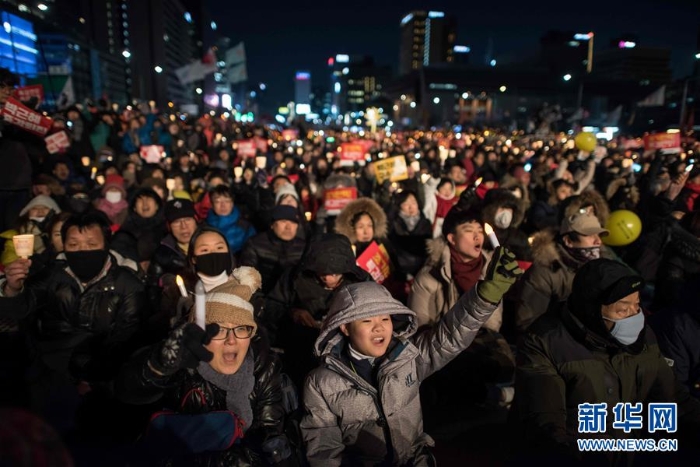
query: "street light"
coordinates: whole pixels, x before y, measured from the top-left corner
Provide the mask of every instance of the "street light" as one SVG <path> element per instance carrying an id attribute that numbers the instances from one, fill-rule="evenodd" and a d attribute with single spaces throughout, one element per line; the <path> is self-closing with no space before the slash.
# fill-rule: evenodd
<path id="1" fill-rule="evenodd" d="M 563 77 L 564 81 L 568 82 L 569 81 L 572 79 L 572 75 L 567 73 Z"/>
<path id="2" fill-rule="evenodd" d="M 500 92 L 504 93 L 507 89 L 508 88 L 504 85 L 502 85 L 502 87 L 501 85 L 499 89 L 500 91 Z"/>
<path id="3" fill-rule="evenodd" d="M 695 59 L 696 59 L 700 60 L 700 53 L 696 53 L 695 55 Z"/>
<path id="4" fill-rule="evenodd" d="M 435 97 L 433 100 L 434 105 L 435 104 L 439 104 L 440 103 L 440 99 L 439 97 Z"/>
<path id="5" fill-rule="evenodd" d="M 198 87 L 197 87 L 195 91 L 198 95 L 201 95 L 203 91 L 202 88 Z"/>
<path id="6" fill-rule="evenodd" d="M 469 94 L 468 92 L 463 92 L 465 93 L 462 93 L 461 97 L 466 100 L 467 98 L 468 100 Z"/>
<path id="7" fill-rule="evenodd" d="M 42 11 L 46 11 L 48 10 L 48 6 L 42 3 L 39 3 L 37 6 L 38 9 Z"/>
<path id="8" fill-rule="evenodd" d="M 163 69 L 162 67 L 157 65 L 157 66 L 154 67 L 155 72 L 159 74 L 162 73 Z"/>
<path id="9" fill-rule="evenodd" d="M 129 59 L 131 56 L 131 54 L 129 50 L 124 50 L 122 53 L 123 57 L 127 59 Z"/>

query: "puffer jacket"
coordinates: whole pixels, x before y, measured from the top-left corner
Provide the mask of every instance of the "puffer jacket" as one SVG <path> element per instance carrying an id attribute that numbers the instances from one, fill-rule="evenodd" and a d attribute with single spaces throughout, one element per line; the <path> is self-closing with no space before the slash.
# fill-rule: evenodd
<path id="1" fill-rule="evenodd" d="M 182 275 L 185 271 L 189 271 L 186 254 L 179 248 L 175 239 L 172 234 L 168 234 L 160 243 L 156 249 L 149 266 L 148 275 L 155 283 L 159 278 L 165 274 Z"/>
<path id="2" fill-rule="evenodd" d="M 415 335 L 415 314 L 390 296 L 387 290 L 378 284 L 372 282 L 345 286 L 337 293 L 315 345 L 315 354 L 322 358 L 322 364 L 307 377 L 304 394 L 306 414 L 301 423 L 302 432 L 307 450 L 307 458 L 312 466 L 428 465 L 426 447 L 432 445 L 432 440 L 423 430 L 419 387 L 421 382 L 440 369 L 471 344 L 480 328 L 497 307 L 479 298 L 475 289 L 467 292 L 437 324 Z M 394 324 L 394 336 L 385 356 L 375 363 L 378 384 L 375 388 L 354 372 L 341 358 L 348 342 L 338 327 L 349 322 L 386 314 L 390 315 Z"/>
<path id="3" fill-rule="evenodd" d="M 281 365 L 275 354 L 271 352 L 268 343 L 262 334 L 258 332 L 251 342 L 250 349 L 254 354 L 254 374 L 255 382 L 253 390 L 249 396 L 254 418 L 252 425 L 246 431 L 242 443 L 237 443 L 228 450 L 220 453 L 208 453 L 177 461 L 186 461 L 186 465 L 207 466 L 219 466 L 223 465 L 237 467 L 269 465 L 265 458 L 264 447 L 266 442 L 281 437 L 285 439 L 284 430 L 286 411 L 283 399 Z M 153 372 L 148 362 L 153 350 L 148 347 L 138 352 L 122 369 L 116 382 L 116 394 L 119 399 L 128 404 L 140 405 L 153 403 L 160 400 L 165 408 L 175 409 L 182 413 L 196 414 L 217 411 L 227 410 L 226 391 L 207 381 L 195 370 L 182 370 L 169 377 L 159 376 Z M 204 400 L 194 396 L 195 393 L 202 393 Z"/>
<path id="4" fill-rule="evenodd" d="M 247 220 L 243 219 L 238 208 L 235 205 L 232 211 L 228 216 L 218 216 L 212 208 L 209 212 L 205 223 L 219 230 L 225 235 L 231 251 L 234 254 L 238 254 L 242 249 L 246 241 L 256 233 L 255 229 Z"/>
<path id="5" fill-rule="evenodd" d="M 576 271 L 584 264 L 571 256 L 556 240 L 555 231 L 550 229 L 540 232 L 534 236 L 532 247 L 534 262 L 513 290 L 511 297 L 516 301 L 515 325 L 520 332 L 524 331 L 535 319 L 549 310 L 555 308 L 568 298 Z M 604 245 L 601 244 L 600 257 L 612 259 L 616 258 L 615 254 Z"/>
<path id="6" fill-rule="evenodd" d="M 459 292 L 455 283 L 452 279 L 449 245 L 441 236 L 428 242 L 429 257 L 425 265 L 415 278 L 408 301 L 408 307 L 416 313 L 416 320 L 419 326 L 436 323 L 459 301 Z M 502 316 L 503 312 L 502 306 L 500 303 L 483 327 L 498 332 L 503 320 Z M 493 253 L 482 250 L 485 260 L 479 279 L 483 279 Z"/>
<path id="7" fill-rule="evenodd" d="M 271 229 L 249 239 L 244 248 L 239 262 L 241 266 L 250 266 L 256 268 L 262 276 L 262 286 L 261 291 L 263 295 L 267 295 L 276 284 L 285 269 L 299 264 L 306 248 L 306 241 L 297 237 L 289 241 L 285 241 L 276 236 Z"/>
<path id="8" fill-rule="evenodd" d="M 52 267 L 48 268 L 26 282 L 24 292 L 12 298 L 0 298 L 0 310 L 20 320 L 37 321 L 37 347 L 42 361 L 51 370 L 90 382 L 111 380 L 122 361 L 138 346 L 138 333 L 147 308 L 144 286 L 132 272 L 118 265 L 116 259 L 110 256 L 105 270 L 84 288 L 71 272 L 64 255 L 60 254 Z"/>

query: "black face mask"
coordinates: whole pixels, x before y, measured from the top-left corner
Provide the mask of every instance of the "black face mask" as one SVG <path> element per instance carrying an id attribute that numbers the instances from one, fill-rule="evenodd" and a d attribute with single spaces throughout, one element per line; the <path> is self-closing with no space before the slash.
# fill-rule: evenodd
<path id="1" fill-rule="evenodd" d="M 72 272 L 79 278 L 81 282 L 86 283 L 96 277 L 101 271 L 105 264 L 108 254 L 107 250 L 102 249 L 98 250 L 79 251 L 71 252 L 65 252 L 67 262 Z"/>
<path id="2" fill-rule="evenodd" d="M 80 214 L 86 211 L 90 207 L 90 203 L 89 199 L 71 198 L 68 203 L 71 211 L 76 214 Z"/>
<path id="3" fill-rule="evenodd" d="M 196 271 L 208 276 L 214 277 L 219 275 L 225 271 L 230 275 L 232 268 L 232 262 L 230 253 L 227 252 L 223 253 L 211 253 L 195 256 L 196 261 L 195 266 Z"/>

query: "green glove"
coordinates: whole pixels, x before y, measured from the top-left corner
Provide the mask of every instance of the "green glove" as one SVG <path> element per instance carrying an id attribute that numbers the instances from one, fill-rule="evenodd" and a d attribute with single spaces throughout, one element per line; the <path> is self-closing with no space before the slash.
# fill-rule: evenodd
<path id="1" fill-rule="evenodd" d="M 518 277 L 522 275 L 523 271 L 519 267 L 514 254 L 500 245 L 494 252 L 483 280 L 478 283 L 477 288 L 478 295 L 483 299 L 491 303 L 497 304 L 516 281 Z"/>

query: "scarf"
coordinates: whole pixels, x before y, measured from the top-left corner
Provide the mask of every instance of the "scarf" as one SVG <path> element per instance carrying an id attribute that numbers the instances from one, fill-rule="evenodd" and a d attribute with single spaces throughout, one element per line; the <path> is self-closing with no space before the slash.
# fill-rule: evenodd
<path id="1" fill-rule="evenodd" d="M 440 220 L 440 218 L 444 219 L 449 211 L 458 201 L 458 197 L 454 196 L 448 199 L 444 198 L 436 193 L 437 206 L 435 218 Z"/>
<path id="2" fill-rule="evenodd" d="M 399 213 L 399 217 L 404 221 L 407 227 L 408 232 L 412 232 L 415 228 L 420 219 L 420 214 L 413 216 L 409 216 L 400 211 Z"/>
<path id="3" fill-rule="evenodd" d="M 249 396 L 253 391 L 255 382 L 254 369 L 254 356 L 253 349 L 249 349 L 242 365 L 237 372 L 231 375 L 225 375 L 218 372 L 211 367 L 209 363 L 205 362 L 200 362 L 197 369 L 198 373 L 208 382 L 221 389 L 226 391 L 226 403 L 227 409 L 233 412 L 242 419 L 244 433 L 251 426 L 254 418 Z"/>
<path id="4" fill-rule="evenodd" d="M 478 259 L 467 262 L 463 262 L 460 258 L 459 253 L 455 250 L 453 246 L 450 246 L 451 268 L 453 279 L 462 293 L 466 292 L 476 285 L 476 284 L 479 279 L 484 263 L 484 256 L 480 255 Z"/>

